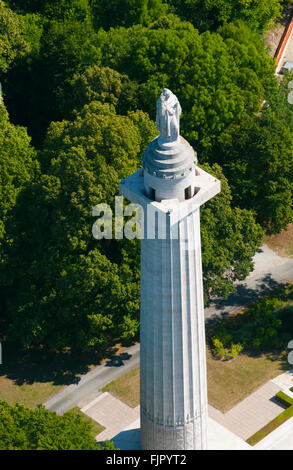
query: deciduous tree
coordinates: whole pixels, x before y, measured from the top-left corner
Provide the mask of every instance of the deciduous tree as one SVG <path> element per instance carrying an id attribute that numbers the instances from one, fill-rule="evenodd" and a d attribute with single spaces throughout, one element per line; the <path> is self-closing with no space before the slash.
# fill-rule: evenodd
<path id="1" fill-rule="evenodd" d="M 147 25 L 156 20 L 167 12 L 168 6 L 160 0 L 109 0 L 105 2 L 101 0 L 91 0 L 91 5 L 96 27 L 101 27 L 107 30 L 111 28 L 111 27 L 122 26 L 128 27 L 137 24 Z"/>
<path id="2" fill-rule="evenodd" d="M 13 62 L 18 58 L 22 56 L 26 53 L 28 46 L 23 36 L 23 28 L 21 20 L 13 11 L 6 7 L 5 3 L 1 0 L 0 1 L 0 72 L 6 72 Z"/>
<path id="3" fill-rule="evenodd" d="M 265 29 L 281 12 L 282 0 L 168 0 L 168 2 L 173 8 L 176 13 L 182 18 L 192 22 L 200 31 L 213 30 L 217 29 L 217 27 L 229 22 L 240 19 L 244 21 L 254 28 L 261 30 Z"/>
<path id="4" fill-rule="evenodd" d="M 62 416 L 58 416 L 55 412 L 51 412 L 41 405 L 35 409 L 30 409 L 20 404 L 10 405 L 4 401 L 0 401 L 0 450 L 97 450 L 96 442 L 92 434 L 92 425 L 81 416 L 73 413 L 69 411 Z"/>

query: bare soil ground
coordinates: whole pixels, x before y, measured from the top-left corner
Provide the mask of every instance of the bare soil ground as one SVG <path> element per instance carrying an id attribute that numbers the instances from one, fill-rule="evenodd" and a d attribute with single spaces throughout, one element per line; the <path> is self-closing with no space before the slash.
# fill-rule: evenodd
<path id="1" fill-rule="evenodd" d="M 279 256 L 286 257 L 293 257 L 293 223 L 290 223 L 287 231 L 283 230 L 280 234 L 268 236 L 265 236 L 263 242 L 271 249 L 276 252 Z"/>
<path id="2" fill-rule="evenodd" d="M 293 4 L 285 5 L 282 15 L 282 17 L 278 18 L 275 24 L 265 33 L 264 38 L 265 36 L 265 41 L 269 49 L 269 53 L 273 58 L 274 56 L 282 36 L 284 32 L 285 28 L 290 21 L 291 16 L 293 9 Z"/>

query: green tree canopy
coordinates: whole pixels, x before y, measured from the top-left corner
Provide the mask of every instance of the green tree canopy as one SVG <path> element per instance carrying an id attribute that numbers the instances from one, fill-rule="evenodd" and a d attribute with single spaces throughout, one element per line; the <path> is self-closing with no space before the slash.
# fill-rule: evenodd
<path id="1" fill-rule="evenodd" d="M 242 207 L 253 209 L 256 214 L 256 220 L 264 226 L 268 233 L 278 233 L 293 221 L 293 137 L 292 132 L 285 121 L 268 107 L 260 115 L 252 116 L 242 124 L 237 134 L 233 138 L 231 144 L 222 148 L 222 152 L 217 152 L 217 161 L 223 166 L 223 170 L 229 181 L 234 196 L 233 203 Z"/>
<path id="2" fill-rule="evenodd" d="M 199 152 L 203 158 L 209 154 L 216 143 L 229 140 L 241 122 L 248 116 L 260 110 L 260 100 L 265 98 L 270 90 L 278 86 L 274 74 L 274 62 L 266 53 L 263 42 L 242 23 L 228 25 L 218 33 L 207 32 L 200 35 L 190 23 L 185 23 L 173 16 L 160 19 L 150 27 L 135 26 L 127 29 L 123 28 L 112 29 L 108 33 L 101 31 L 97 34 L 101 52 L 101 61 L 103 66 L 109 66 L 139 83 L 139 107 L 149 112 L 154 118 L 156 100 L 164 85 L 170 88 L 179 98 L 183 111 L 181 122 L 182 133 Z"/>
<path id="3" fill-rule="evenodd" d="M 27 126 L 33 138 L 34 144 L 39 147 L 43 141 L 49 122 L 56 120 L 62 120 L 59 107 L 58 96 L 59 87 L 65 87 L 75 74 L 82 71 L 92 64 L 100 62 L 100 52 L 96 42 L 96 35 L 92 26 L 91 19 L 87 16 L 81 19 L 73 14 L 60 19 L 49 19 L 43 15 L 35 14 L 28 14 L 21 17 L 24 24 L 25 36 L 29 42 L 29 52 L 25 60 L 12 69 L 4 82 L 5 90 L 8 96 L 8 108 L 14 121 Z M 21 75 L 22 81 L 18 80 Z"/>
<path id="4" fill-rule="evenodd" d="M 101 27 L 107 30 L 113 27 L 120 26 L 128 27 L 137 24 L 147 25 L 156 20 L 167 12 L 168 6 L 160 0 L 109 0 L 105 2 L 101 0 L 91 0 L 92 11 L 96 27 Z"/>
<path id="5" fill-rule="evenodd" d="M 46 17 L 52 20 L 58 21 L 62 21 L 70 18 L 80 22 L 91 21 L 91 11 L 88 0 L 58 0 L 57 2 L 53 0 L 46 0 L 43 7 L 42 12 Z"/>
<path id="6" fill-rule="evenodd" d="M 90 16 L 90 8 L 87 0 L 15 0 L 7 0 L 7 2 L 10 6 L 10 7 L 18 12 L 25 13 L 38 13 L 43 15 L 50 19 L 61 20 L 74 16 L 78 19 L 83 21 L 86 17 Z"/>
<path id="7" fill-rule="evenodd" d="M 205 301 L 208 302 L 215 296 L 226 296 L 235 289 L 233 283 L 237 280 L 243 280 L 253 269 L 253 263 L 252 258 L 262 242 L 263 235 L 263 231 L 259 225 L 255 222 L 252 211 L 236 207 L 232 207 L 232 195 L 227 180 L 223 174 L 219 165 L 215 164 L 211 167 L 206 164 L 202 167 L 221 181 L 221 192 L 207 203 L 201 207 L 201 232 L 203 273 Z"/>
<path id="8" fill-rule="evenodd" d="M 54 123 L 50 126 L 45 145 L 46 149 L 41 156 L 43 174 L 40 180 L 23 192 L 19 197 L 9 229 L 14 241 L 13 245 L 6 246 L 7 252 L 1 271 L 6 287 L 5 293 L 8 316 L 11 321 L 10 338 L 14 338 L 26 346 L 41 343 L 58 349 L 68 345 L 81 349 L 94 347 L 103 349 L 115 337 L 133 337 L 138 331 L 138 268 L 135 263 L 129 268 L 130 263 L 126 256 L 125 241 L 93 240 L 92 227 L 95 220 L 91 215 L 93 207 L 100 202 L 111 203 L 117 193 L 120 179 L 137 169 L 143 148 L 154 135 L 156 127 L 143 112 L 130 113 L 128 117 L 116 115 L 113 106 L 94 102 L 83 109 L 73 122 L 66 121 Z"/>
<path id="9" fill-rule="evenodd" d="M 5 285 L 6 305 L 10 325 L 9 336 L 25 346 L 42 344 L 59 349 L 66 346 L 70 346 L 81 349 L 106 348 L 113 338 L 131 339 L 138 333 L 139 291 L 139 243 L 134 240 L 94 240 L 91 231 L 94 220 L 91 216 L 92 209 L 99 202 L 113 203 L 114 196 L 118 193 L 118 182 L 139 167 L 143 150 L 157 132 L 154 123 L 141 111 L 131 112 L 126 116 L 118 116 L 112 105 L 92 102 L 80 111 L 74 120 L 52 123 L 49 129 L 45 144 L 45 149 L 40 156 L 43 174 L 38 181 L 20 193 L 7 230 L 14 243 L 6 246 L 5 257 L 1 269 L 1 275 Z M 244 278 L 252 267 L 251 258 L 261 242 L 262 234 L 260 227 L 256 225 L 250 212 L 238 209 L 233 211 L 231 207 L 231 195 L 228 185 L 219 168 L 215 167 L 210 170 L 222 180 L 223 187 L 220 195 L 203 209 L 202 219 L 205 284 L 206 299 L 218 294 L 225 295 L 233 289 L 231 281 Z"/>
<path id="10" fill-rule="evenodd" d="M 102 55 L 102 64 L 108 64 L 121 73 L 127 73 L 130 79 L 138 83 L 138 106 L 148 111 L 151 116 L 155 116 L 155 103 L 163 85 L 168 86 L 176 93 L 182 106 L 181 132 L 199 152 L 201 162 L 219 162 L 230 182 L 235 206 L 254 210 L 258 221 L 268 230 L 278 231 L 286 227 L 290 219 L 292 186 L 290 173 L 291 145 L 290 131 L 283 121 L 284 113 L 277 109 L 278 98 L 282 92 L 279 88 L 274 73 L 274 63 L 265 50 L 263 41 L 242 22 L 229 23 L 219 29 L 217 33 L 206 32 L 200 35 L 190 23 L 181 22 L 175 17 L 170 15 L 160 19 L 150 27 L 135 26 L 127 29 L 120 28 L 98 33 Z M 265 182 L 260 175 L 265 175 L 272 160 L 269 142 L 275 142 L 279 153 L 278 161 L 286 164 L 282 173 L 282 184 L 279 167 L 272 179 L 266 179 L 267 196 L 261 196 Z M 246 139 L 241 145 L 250 151 L 250 156 L 245 159 L 251 162 L 246 175 L 237 168 L 235 161 L 240 143 L 239 135 L 242 129 Z M 270 135 L 267 144 L 259 144 L 260 134 L 256 139 L 254 125 L 251 123 L 251 132 L 244 129 L 247 124 L 255 121 L 257 129 L 261 125 L 263 139 L 266 134 Z M 273 124 L 267 119 L 262 105 L 264 101 L 274 109 Z M 261 145 L 263 149 L 261 158 L 257 157 Z M 250 174 L 249 170 L 258 168 L 257 173 Z M 264 112 L 263 119 L 257 118 Z"/>
<path id="11" fill-rule="evenodd" d="M 55 412 L 48 411 L 42 405 L 33 410 L 20 404 L 13 406 L 4 401 L 0 401 L 0 450 L 97 450 L 96 442 L 92 435 L 92 426 L 90 422 L 83 419 L 83 417 L 70 411 L 59 417 Z"/>
<path id="12" fill-rule="evenodd" d="M 24 55 L 27 51 L 28 46 L 23 36 L 23 28 L 22 23 L 19 17 L 15 13 L 5 6 L 4 2 L 0 0 L 0 72 L 6 72 L 9 67 L 16 59 Z"/>
<path id="13" fill-rule="evenodd" d="M 59 93 L 59 106 L 62 113 L 66 116 L 70 116 L 73 110 L 80 111 L 85 104 L 89 104 L 92 101 L 99 101 L 102 103 L 109 103 L 114 105 L 118 114 L 125 114 L 132 109 L 137 108 L 137 99 L 136 94 L 137 90 L 137 86 L 136 82 L 131 82 L 127 76 L 118 72 L 108 67 L 100 67 L 97 65 L 93 65 L 80 74 L 75 74 L 73 78 L 63 90 Z"/>
<path id="14" fill-rule="evenodd" d="M 168 0 L 169 4 L 180 17 L 193 23 L 195 27 L 201 31 L 212 30 L 216 30 L 219 26 L 232 21 L 240 19 L 246 22 L 252 28 L 263 30 L 281 13 L 282 0 Z"/>
<path id="15" fill-rule="evenodd" d="M 5 227 L 7 219 L 15 205 L 20 192 L 30 184 L 38 174 L 39 168 L 36 158 L 36 154 L 30 143 L 30 138 L 24 128 L 11 124 L 5 107 L 2 103 L 0 106 L 0 254 L 1 252 L 1 243 L 5 236 Z"/>

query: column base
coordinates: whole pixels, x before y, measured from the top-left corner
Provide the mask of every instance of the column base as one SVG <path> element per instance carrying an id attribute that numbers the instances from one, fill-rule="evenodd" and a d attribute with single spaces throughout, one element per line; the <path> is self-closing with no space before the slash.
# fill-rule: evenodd
<path id="1" fill-rule="evenodd" d="M 180 425 L 166 425 L 158 424 L 148 419 L 145 415 L 141 413 L 141 431 L 140 429 L 141 445 L 142 449 L 147 450 L 206 450 L 207 446 L 206 429 L 202 429 L 203 422 L 206 422 L 207 417 L 205 416 L 197 417 L 187 423 Z"/>

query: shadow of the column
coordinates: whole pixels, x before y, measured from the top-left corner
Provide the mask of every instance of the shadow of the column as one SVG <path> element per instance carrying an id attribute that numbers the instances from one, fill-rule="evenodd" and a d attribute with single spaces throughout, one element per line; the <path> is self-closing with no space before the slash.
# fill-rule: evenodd
<path id="1" fill-rule="evenodd" d="M 108 440 L 110 440 L 110 442 L 114 442 L 114 445 L 116 449 L 125 450 L 141 450 L 140 435 L 140 428 L 133 428 L 135 429 L 131 429 L 122 431 L 112 438 Z M 98 442 L 99 445 L 102 442 Z"/>
<path id="2" fill-rule="evenodd" d="M 118 448 L 121 450 L 141 450 L 140 435 L 140 428 L 134 428 L 136 429 L 125 430 L 116 435 L 111 441 L 113 441 L 116 448 Z"/>

